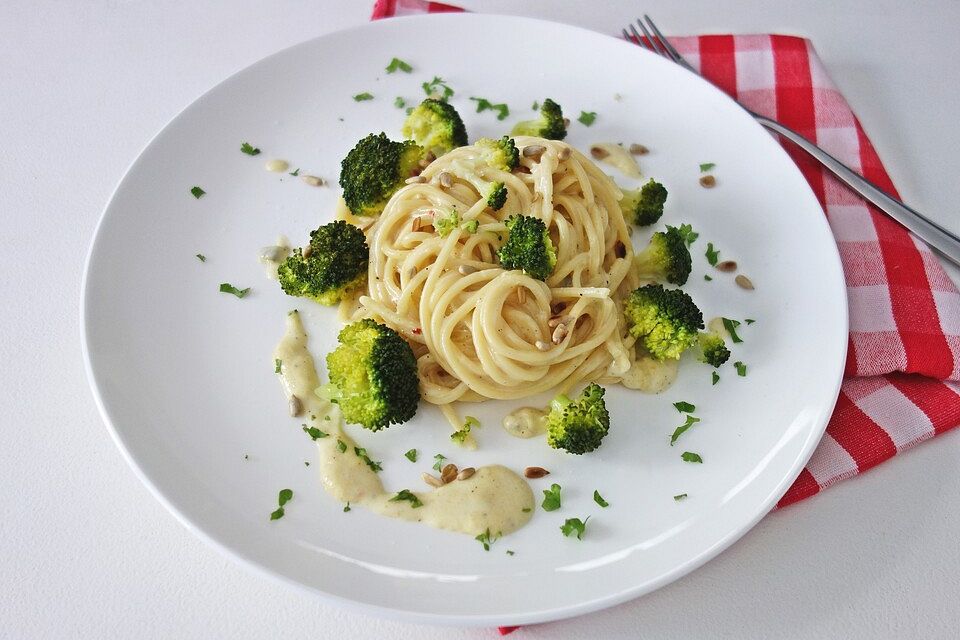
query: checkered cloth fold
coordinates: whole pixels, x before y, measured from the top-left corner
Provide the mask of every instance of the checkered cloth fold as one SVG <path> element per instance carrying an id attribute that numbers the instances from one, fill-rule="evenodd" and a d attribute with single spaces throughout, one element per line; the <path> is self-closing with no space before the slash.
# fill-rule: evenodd
<path id="1" fill-rule="evenodd" d="M 839 249 L 848 291 L 850 332 L 844 382 L 826 433 L 806 467 L 780 501 L 778 508 L 806 498 L 841 480 L 853 476 L 960 423 L 960 296 L 935 255 L 924 243 L 844 186 L 805 153 L 784 140 L 784 146 L 810 184 L 826 213 Z M 749 109 L 779 121 L 814 142 L 890 194 L 898 195 L 876 152 L 846 100 L 833 83 L 809 40 L 783 35 L 712 35 L 670 38 L 671 42 L 701 74 Z M 415 14 L 463 11 L 455 6 L 421 0 L 377 0 L 371 19 Z"/>

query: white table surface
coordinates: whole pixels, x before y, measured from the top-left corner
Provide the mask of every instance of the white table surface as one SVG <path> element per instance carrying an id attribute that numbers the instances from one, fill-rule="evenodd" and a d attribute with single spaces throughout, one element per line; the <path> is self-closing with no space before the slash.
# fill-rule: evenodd
<path id="1" fill-rule="evenodd" d="M 43 1 L 15 3 L 0 3 L 0 235 L 7 244 L 1 253 L 0 362 L 0 637 L 19 638 L 493 638 L 494 630 L 437 628 L 385 621 L 339 609 L 245 570 L 192 536 L 139 483 L 109 438 L 92 401 L 81 362 L 78 305 L 83 260 L 100 212 L 121 175 L 147 141 L 178 111 L 222 78 L 281 48 L 367 19 L 370 1 L 285 2 Z M 724 554 L 693 574 L 642 599 L 577 619 L 525 628 L 513 638 L 954 638 L 960 609 L 960 482 L 960 428 L 801 504 L 773 514 Z M 643 7 L 670 33 L 785 32 L 812 37 L 831 74 L 857 111 L 908 203 L 958 232 L 960 141 L 959 3 L 858 0 L 772 2 L 768 0 L 607 2 L 602 4 L 533 1 L 464 2 L 489 12 L 515 12 L 575 23 L 611 33 Z"/>

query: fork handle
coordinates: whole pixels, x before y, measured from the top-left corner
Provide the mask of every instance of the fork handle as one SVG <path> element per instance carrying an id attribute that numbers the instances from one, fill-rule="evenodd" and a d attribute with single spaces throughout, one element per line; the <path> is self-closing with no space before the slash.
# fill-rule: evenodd
<path id="1" fill-rule="evenodd" d="M 920 238 L 956 265 L 960 266 L 960 239 L 953 233 L 922 215 L 899 200 L 888 195 L 875 185 L 861 176 L 837 159 L 796 132 L 773 120 L 757 114 L 752 114 L 761 125 L 793 142 L 813 157 L 851 188 Z"/>

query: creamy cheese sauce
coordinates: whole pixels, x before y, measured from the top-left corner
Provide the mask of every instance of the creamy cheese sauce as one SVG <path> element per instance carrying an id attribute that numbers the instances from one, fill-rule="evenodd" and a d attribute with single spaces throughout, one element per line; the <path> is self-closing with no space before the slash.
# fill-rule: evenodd
<path id="1" fill-rule="evenodd" d="M 279 235 L 275 245 L 267 246 L 260 249 L 258 256 L 258 260 L 264 266 L 267 279 L 276 280 L 279 266 L 292 252 L 288 240 L 285 236 Z"/>
<path id="2" fill-rule="evenodd" d="M 625 387 L 649 393 L 659 393 L 667 389 L 676 379 L 679 366 L 679 360 L 669 359 L 662 361 L 657 361 L 651 358 L 640 358 L 633 362 L 630 368 L 622 377 L 622 383 Z"/>
<path id="3" fill-rule="evenodd" d="M 724 326 L 722 317 L 715 317 L 708 322 L 706 326 L 709 331 L 717 333 L 726 341 L 728 341 L 732 339 L 729 333 Z"/>
<path id="4" fill-rule="evenodd" d="M 281 383 L 288 398 L 293 394 L 301 401 L 308 426 L 315 427 L 329 435 L 316 440 L 319 457 L 318 467 L 322 485 L 329 494 L 339 501 L 364 506 L 381 515 L 419 522 L 438 528 L 474 535 L 488 531 L 492 534 L 506 535 L 525 525 L 531 518 L 534 506 L 534 495 L 527 482 L 513 471 L 500 465 L 479 467 L 473 476 L 465 480 L 457 480 L 433 490 L 415 493 L 423 505 L 415 509 L 408 501 L 390 502 L 396 493 L 386 492 L 378 475 L 354 452 L 355 442 L 343 431 L 340 413 L 336 406 L 316 396 L 314 391 L 320 384 L 313 358 L 306 347 L 308 338 L 297 311 L 288 314 L 285 334 L 275 349 L 273 357 L 281 361 Z"/>
<path id="5" fill-rule="evenodd" d="M 507 414 L 502 421 L 502 426 L 507 433 L 512 436 L 525 439 L 544 434 L 546 431 L 545 412 L 539 409 L 528 407 L 522 407 Z"/>
<path id="6" fill-rule="evenodd" d="M 596 154 L 593 157 L 620 170 L 626 176 L 637 179 L 642 177 L 639 165 L 636 159 L 629 151 L 619 144 L 613 143 L 595 143 L 591 145 L 591 151 L 593 154 L 593 149 L 600 149 L 608 155 L 598 158 Z"/>
<path id="7" fill-rule="evenodd" d="M 280 159 L 272 159 L 267 161 L 264 166 L 267 171 L 279 173 L 288 171 L 290 165 L 287 161 Z"/>

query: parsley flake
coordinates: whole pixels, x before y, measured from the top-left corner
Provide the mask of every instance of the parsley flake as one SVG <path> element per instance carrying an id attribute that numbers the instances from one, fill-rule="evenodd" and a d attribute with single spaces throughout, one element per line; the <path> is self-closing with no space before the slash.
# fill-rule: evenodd
<path id="1" fill-rule="evenodd" d="M 510 556 L 516 555 L 514 554 L 516 553 L 512 550 L 506 550 L 506 554 Z"/>
<path id="2" fill-rule="evenodd" d="M 219 287 L 219 291 L 224 293 L 228 293 L 242 299 L 250 290 L 250 288 L 240 289 L 228 283 L 221 283 Z"/>
<path id="3" fill-rule="evenodd" d="M 745 324 L 750 325 L 754 323 L 755 321 L 756 320 L 749 318 L 747 318 L 744 320 Z"/>
<path id="4" fill-rule="evenodd" d="M 553 483 L 549 489 L 543 491 L 544 497 L 541 507 L 546 511 L 555 511 L 561 507 L 561 487 L 559 484 Z"/>
<path id="5" fill-rule="evenodd" d="M 275 359 L 275 373 L 277 374 L 281 373 L 282 361 L 281 359 Z"/>
<path id="6" fill-rule="evenodd" d="M 531 108 L 533 111 L 537 111 L 540 109 L 540 105 L 539 101 L 534 101 Z"/>
<path id="7" fill-rule="evenodd" d="M 199 261 L 204 262 L 206 261 L 206 257 L 202 254 L 197 253 L 195 257 L 199 260 Z"/>
<path id="8" fill-rule="evenodd" d="M 719 382 L 720 378 L 719 374 L 715 371 L 713 371 L 712 374 L 712 385 L 716 385 Z"/>
<path id="9" fill-rule="evenodd" d="M 509 116 L 509 110 L 508 105 L 501 103 L 493 103 L 486 98 L 476 97 L 472 97 L 469 99 L 477 102 L 477 113 L 478 113 L 488 110 L 497 111 L 497 119 L 502 121 Z"/>
<path id="10" fill-rule="evenodd" d="M 703 462 L 702 458 L 699 454 L 691 452 L 682 452 L 681 459 L 686 462 L 697 463 L 701 463 Z"/>
<path id="11" fill-rule="evenodd" d="M 566 520 L 560 529 L 564 536 L 569 537 L 575 534 L 578 540 L 582 540 L 586 529 L 586 525 L 590 518 L 589 515 L 586 519 L 581 521 L 579 518 L 571 518 Z"/>
<path id="12" fill-rule="evenodd" d="M 398 502 L 405 501 L 409 502 L 414 509 L 422 507 L 423 505 L 422 501 L 413 493 L 407 489 L 404 489 L 400 491 L 393 497 L 388 500 L 391 502 Z"/>
<path id="13" fill-rule="evenodd" d="M 476 536 L 475 539 L 481 543 L 485 551 L 490 551 L 490 545 L 494 543 L 500 536 L 500 534 L 492 535 L 488 527 L 484 532 Z"/>
<path id="14" fill-rule="evenodd" d="M 197 199 L 199 199 L 207 193 L 199 186 L 195 186 L 190 189 L 190 193 Z"/>
<path id="15" fill-rule="evenodd" d="M 687 498 L 689 494 L 684 493 L 673 496 L 673 499 L 678 502 L 683 500 Z"/>
<path id="16" fill-rule="evenodd" d="M 696 423 L 700 422 L 700 418 L 691 415 L 687 415 L 686 421 L 684 424 L 677 427 L 671 436 L 670 445 L 673 446 L 674 444 L 681 435 Z"/>
<path id="17" fill-rule="evenodd" d="M 444 462 L 447 458 L 441 454 L 436 454 L 434 457 L 435 463 L 432 468 L 437 471 L 441 471 Z"/>
<path id="18" fill-rule="evenodd" d="M 302 429 L 311 439 L 315 441 L 319 439 L 328 437 L 330 435 L 316 427 L 310 427 L 305 424 L 302 425 Z"/>
<path id="19" fill-rule="evenodd" d="M 294 171 L 289 173 L 288 175 L 295 177 L 299 176 L 300 171 L 299 167 Z"/>
<path id="20" fill-rule="evenodd" d="M 365 92 L 353 96 L 353 100 L 357 102 L 373 100 L 374 96 L 367 92 Z"/>
<path id="21" fill-rule="evenodd" d="M 705 172 L 710 170 L 714 168 L 716 164 L 711 162 L 709 163 L 701 163 L 699 166 L 701 172 Z"/>
<path id="22" fill-rule="evenodd" d="M 683 223 L 676 229 L 685 242 L 688 247 L 694 243 L 699 236 L 699 233 L 695 232 L 690 224 Z"/>
<path id="23" fill-rule="evenodd" d="M 354 446 L 354 454 L 361 459 L 372 471 L 377 472 L 382 471 L 382 466 L 381 462 L 371 460 L 367 454 L 366 450 L 363 448 Z"/>
<path id="24" fill-rule="evenodd" d="M 243 142 L 241 145 L 241 152 L 248 155 L 253 156 L 259 155 L 262 151 L 258 148 L 254 147 L 247 142 Z"/>
<path id="25" fill-rule="evenodd" d="M 597 112 L 589 112 L 581 111 L 581 113 L 577 120 L 586 126 L 591 126 L 594 122 L 597 116 Z"/>
<path id="26" fill-rule="evenodd" d="M 411 462 L 415 463 L 417 461 L 418 453 L 416 449 L 410 449 L 404 454 L 407 459 Z"/>
<path id="27" fill-rule="evenodd" d="M 677 402 L 672 404 L 679 412 L 684 413 L 692 413 L 697 408 L 693 404 L 683 401 Z"/>
<path id="28" fill-rule="evenodd" d="M 734 363 L 738 376 L 743 377 L 747 376 L 747 368 L 746 364 L 740 361 Z"/>
<path id="29" fill-rule="evenodd" d="M 446 102 L 454 95 L 454 91 L 442 78 L 435 76 L 431 81 L 422 83 L 422 87 L 425 93 L 428 97 L 437 94 L 440 100 Z"/>
<path id="30" fill-rule="evenodd" d="M 723 325 L 726 330 L 730 335 L 733 343 L 741 343 L 744 341 L 736 334 L 736 328 L 741 324 L 739 321 L 727 318 L 721 318 Z"/>
<path id="31" fill-rule="evenodd" d="M 706 251 L 705 256 L 708 262 L 711 266 L 715 266 L 717 264 L 719 256 L 719 251 L 715 250 L 712 243 L 708 243 Z"/>
<path id="32" fill-rule="evenodd" d="M 707 281 L 712 281 L 713 279 L 712 277 L 706 274 L 704 274 L 704 280 Z"/>
<path id="33" fill-rule="evenodd" d="M 533 510 L 530 508 L 522 508 L 522 512 L 527 513 L 531 512 Z"/>
<path id="34" fill-rule="evenodd" d="M 398 96 L 398 97 L 395 98 L 394 105 L 397 108 L 402 108 L 406 107 L 406 103 L 404 98 Z"/>
<path id="35" fill-rule="evenodd" d="M 351 510 L 350 502 L 348 501 L 343 508 L 343 512 L 350 512 Z"/>
<path id="36" fill-rule="evenodd" d="M 345 442 L 344 442 L 340 439 L 339 438 L 337 442 L 337 446 L 338 450 L 342 453 L 345 453 L 347 449 L 347 446 Z"/>
<path id="37" fill-rule="evenodd" d="M 593 498 L 596 503 L 601 507 L 605 508 L 609 506 L 609 504 L 599 493 L 596 489 L 593 494 Z"/>
<path id="38" fill-rule="evenodd" d="M 394 57 L 385 69 L 387 73 L 391 74 L 399 70 L 405 73 L 409 73 L 412 72 L 413 68 L 410 64 L 398 58 Z"/>
<path id="39" fill-rule="evenodd" d="M 278 495 L 278 508 L 270 514 L 270 520 L 276 520 L 283 517 L 285 514 L 283 506 L 293 498 L 293 491 L 289 489 L 282 489 Z"/>

